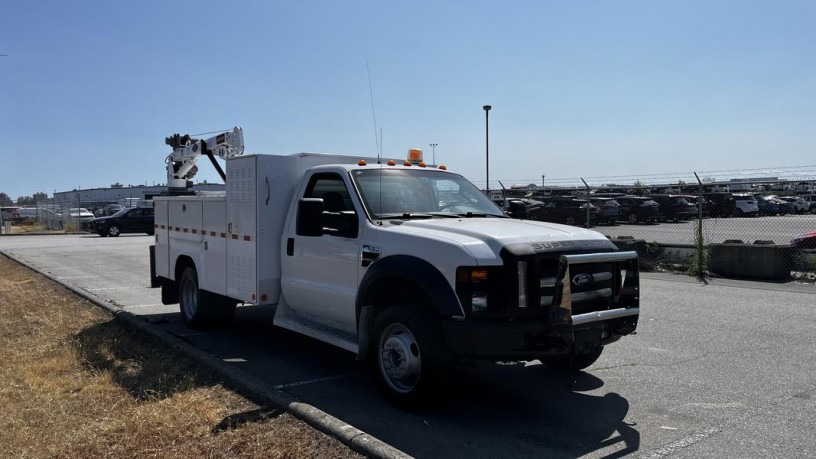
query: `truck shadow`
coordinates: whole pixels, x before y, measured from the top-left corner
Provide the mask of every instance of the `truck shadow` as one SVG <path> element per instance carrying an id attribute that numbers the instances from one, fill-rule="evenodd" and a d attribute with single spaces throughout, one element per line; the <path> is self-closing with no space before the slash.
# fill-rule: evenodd
<path id="1" fill-rule="evenodd" d="M 82 330 L 74 336 L 73 342 L 78 356 L 86 370 L 95 373 L 109 373 L 111 380 L 129 393 L 133 398 L 140 401 L 162 399 L 196 387 L 207 387 L 222 383 L 212 372 L 190 360 L 186 359 L 154 342 L 146 336 L 125 328 L 114 319 Z"/>
<path id="2" fill-rule="evenodd" d="M 380 396 L 365 362 L 356 362 L 352 354 L 321 342 L 272 326 L 270 309 L 266 307 L 240 308 L 233 327 L 209 333 L 193 333 L 181 324 L 177 313 L 142 316 L 149 322 L 265 381 L 415 457 L 576 457 L 588 454 L 610 458 L 625 456 L 639 450 L 640 435 L 635 424 L 625 422 L 630 408 L 629 400 L 617 393 L 602 391 L 604 381 L 589 373 L 581 372 L 572 378 L 549 371 L 543 365 L 519 362 L 463 364 L 446 374 L 432 403 L 418 410 L 406 411 L 391 406 Z M 169 397 L 178 392 L 220 384 L 230 386 L 215 374 L 143 337 L 138 348 L 124 338 L 121 326 L 112 321 L 84 330 L 76 336 L 77 350 L 90 370 L 110 373 L 114 381 L 139 400 Z M 258 421 L 281 412 L 273 408 L 225 419 L 214 431 L 240 423 Z"/>
<path id="3" fill-rule="evenodd" d="M 635 424 L 625 421 L 630 408 L 628 400 L 618 393 L 598 391 L 604 385 L 603 381 L 590 373 L 580 372 L 572 377 L 550 371 L 541 364 L 515 362 L 497 364 L 479 363 L 459 369 L 446 379 L 443 390 L 445 395 L 434 408 L 423 415 L 431 423 L 447 423 L 452 420 L 459 425 L 451 428 L 469 432 L 470 437 L 480 435 L 487 430 L 493 439 L 501 438 L 512 449 L 514 457 L 578 457 L 593 453 L 605 458 L 628 456 L 640 448 L 640 435 Z M 485 443 L 467 454 L 452 453 L 451 457 L 502 455 L 501 450 Z M 426 456 L 418 450 L 416 456 Z M 410 446 L 404 450 L 411 453 Z"/>

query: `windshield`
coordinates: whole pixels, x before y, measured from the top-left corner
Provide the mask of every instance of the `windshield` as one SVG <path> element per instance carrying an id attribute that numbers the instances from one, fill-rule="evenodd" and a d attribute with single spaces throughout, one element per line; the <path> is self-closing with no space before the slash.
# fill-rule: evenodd
<path id="1" fill-rule="evenodd" d="M 472 184 L 460 175 L 432 170 L 374 169 L 352 171 L 352 176 L 357 185 L 364 204 L 371 218 L 378 219 L 392 218 L 475 217 L 505 217 L 504 213 L 486 196 Z"/>

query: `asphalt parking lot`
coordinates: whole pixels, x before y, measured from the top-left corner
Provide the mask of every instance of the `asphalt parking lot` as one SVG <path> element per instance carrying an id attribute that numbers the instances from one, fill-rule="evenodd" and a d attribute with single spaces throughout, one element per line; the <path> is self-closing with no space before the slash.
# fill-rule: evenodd
<path id="1" fill-rule="evenodd" d="M 707 218 L 703 220 L 703 236 L 706 243 L 721 243 L 727 240 L 741 240 L 748 243 L 752 243 L 756 240 L 770 240 L 777 244 L 788 244 L 792 238 L 807 232 L 816 231 L 816 215 L 810 214 L 802 215 L 767 216 L 748 218 Z M 650 242 L 656 242 L 666 244 L 694 244 L 695 230 L 697 223 L 696 219 L 691 221 L 667 222 L 656 225 L 652 224 L 634 225 L 623 223 L 610 226 L 598 226 L 593 229 L 613 238 L 621 236 L 630 236 Z"/>
<path id="2" fill-rule="evenodd" d="M 147 248 L 154 238 L 137 234 L 104 239 L 94 235 L 1 237 L 0 250 L 87 292 L 135 314 L 207 352 L 416 457 L 643 457 L 806 457 L 816 455 L 816 377 L 816 353 L 812 350 L 816 328 L 816 286 L 793 284 L 771 284 L 718 280 L 706 286 L 684 276 L 643 274 L 641 303 L 643 312 L 637 334 L 608 347 L 599 361 L 574 380 L 550 373 L 537 362 L 474 363 L 460 367 L 446 380 L 445 399 L 424 413 L 408 413 L 394 409 L 380 398 L 364 364 L 355 361 L 349 353 L 272 326 L 271 308 L 240 306 L 233 328 L 211 333 L 192 332 L 181 325 L 176 306 L 161 306 L 158 289 L 149 289 Z"/>

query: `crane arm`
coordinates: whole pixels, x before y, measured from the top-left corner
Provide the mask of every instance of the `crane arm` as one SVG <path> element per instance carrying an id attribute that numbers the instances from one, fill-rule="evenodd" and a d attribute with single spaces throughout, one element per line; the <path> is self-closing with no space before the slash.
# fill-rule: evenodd
<path id="1" fill-rule="evenodd" d="M 242 128 L 236 126 L 232 131 L 223 132 L 206 139 L 195 139 L 188 135 L 175 134 L 166 138 L 165 143 L 174 149 L 166 158 L 167 176 L 167 185 L 170 190 L 186 190 L 188 181 L 194 177 L 198 169 L 196 165 L 197 160 L 202 154 L 209 158 L 221 177 L 225 181 L 225 175 L 222 168 L 215 159 L 215 155 L 222 159 L 226 159 L 244 154 L 244 141 Z"/>

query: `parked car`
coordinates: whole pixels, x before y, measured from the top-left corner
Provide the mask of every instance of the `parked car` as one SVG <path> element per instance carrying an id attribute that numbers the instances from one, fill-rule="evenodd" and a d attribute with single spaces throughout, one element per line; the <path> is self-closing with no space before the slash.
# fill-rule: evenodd
<path id="1" fill-rule="evenodd" d="M 619 217 L 620 213 L 620 205 L 614 198 L 592 197 L 590 199 L 591 204 L 597 208 L 597 216 L 598 224 L 615 224 Z"/>
<path id="2" fill-rule="evenodd" d="M 96 232 L 102 237 L 110 236 L 117 237 L 123 233 L 146 233 L 150 235 L 154 234 L 154 209 L 151 207 L 126 208 L 111 216 L 96 218 L 90 221 L 89 225 L 90 231 Z"/>
<path id="3" fill-rule="evenodd" d="M 736 205 L 733 194 L 729 192 L 709 192 L 703 193 L 703 197 L 709 202 L 709 213 L 711 217 L 719 217 L 726 218 L 736 214 Z"/>
<path id="4" fill-rule="evenodd" d="M 6 207 L 0 207 L 0 215 L 2 215 L 2 220 L 5 221 L 9 220 L 13 222 L 19 221 L 23 219 L 20 214 L 19 207 L 13 206 L 8 206 Z"/>
<path id="5" fill-rule="evenodd" d="M 797 248 L 802 249 L 816 249 L 816 232 L 808 232 L 810 233 L 805 233 L 794 238 L 790 241 L 791 245 Z"/>
<path id="6" fill-rule="evenodd" d="M 734 200 L 736 207 L 734 215 L 738 217 L 751 217 L 759 215 L 759 207 L 757 201 L 754 196 L 750 195 L 734 195 Z"/>
<path id="7" fill-rule="evenodd" d="M 795 207 L 793 204 L 774 196 L 768 196 L 767 199 L 776 203 L 779 207 L 779 215 L 783 215 L 796 213 Z"/>
<path id="8" fill-rule="evenodd" d="M 122 205 L 116 204 L 109 204 L 99 209 L 94 213 L 96 217 L 101 217 L 110 216 L 126 208 Z"/>
<path id="9" fill-rule="evenodd" d="M 765 196 L 761 195 L 754 195 L 757 202 L 758 210 L 758 215 L 775 215 L 780 214 L 780 209 L 779 204 L 775 201 L 770 199 Z"/>
<path id="10" fill-rule="evenodd" d="M 659 205 L 662 221 L 679 221 L 692 219 L 696 217 L 696 207 L 688 202 L 686 199 L 681 196 L 675 195 L 657 194 L 647 195 Z"/>
<path id="11" fill-rule="evenodd" d="M 587 222 L 587 208 L 589 208 L 590 227 L 597 224 L 597 208 L 583 198 L 567 197 L 554 197 L 545 199 L 542 206 L 528 211 L 528 218 L 533 220 L 560 223 L 575 226 L 585 227 Z"/>
<path id="12" fill-rule="evenodd" d="M 702 217 L 706 218 L 710 217 L 710 202 L 706 198 L 702 198 L 702 204 L 699 203 L 701 197 L 692 195 L 679 195 L 687 201 L 694 206 L 694 218 L 697 218 L 699 206 L 702 205 Z"/>
<path id="13" fill-rule="evenodd" d="M 527 219 L 530 212 L 544 204 L 540 201 L 526 198 L 504 198 L 499 200 L 494 200 L 495 203 L 510 216 L 513 218 L 522 219 Z"/>
<path id="14" fill-rule="evenodd" d="M 19 212 L 20 216 L 25 219 L 34 219 L 38 218 L 38 211 L 37 207 L 20 207 Z"/>
<path id="15" fill-rule="evenodd" d="M 632 224 L 637 224 L 642 222 L 647 223 L 659 223 L 661 216 L 659 206 L 655 201 L 650 198 L 641 196 L 623 196 L 614 198 L 619 204 L 619 220 L 628 222 Z"/>
<path id="16" fill-rule="evenodd" d="M 66 227 L 78 224 L 80 230 L 87 230 L 87 225 L 89 221 L 95 218 L 93 214 L 85 208 L 70 208 L 62 211 L 61 214 L 63 221 L 63 226 Z"/>
<path id="17" fill-rule="evenodd" d="M 816 212 L 816 194 L 810 194 L 808 195 L 801 195 L 800 197 L 807 202 L 808 202 L 809 207 L 807 211 L 812 213 Z"/>
<path id="18" fill-rule="evenodd" d="M 805 200 L 800 196 L 780 196 L 776 198 L 791 204 L 794 213 L 802 214 L 809 211 L 809 202 Z"/>

